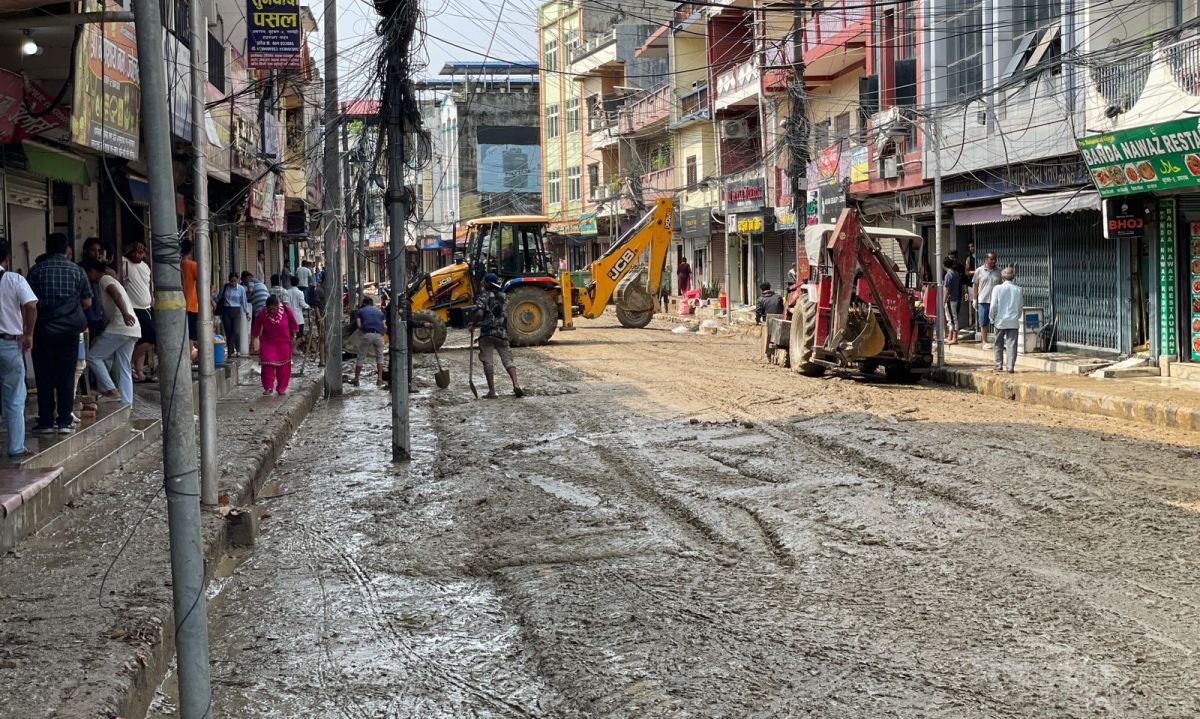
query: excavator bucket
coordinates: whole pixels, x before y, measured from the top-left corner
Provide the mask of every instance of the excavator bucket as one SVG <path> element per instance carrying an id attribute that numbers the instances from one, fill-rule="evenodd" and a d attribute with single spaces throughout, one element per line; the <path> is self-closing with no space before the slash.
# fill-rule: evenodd
<path id="1" fill-rule="evenodd" d="M 873 312 L 868 312 L 863 323 L 862 329 L 850 344 L 850 355 L 857 359 L 873 357 L 883 350 L 886 342 L 886 338 L 882 328 L 880 328 Z"/>

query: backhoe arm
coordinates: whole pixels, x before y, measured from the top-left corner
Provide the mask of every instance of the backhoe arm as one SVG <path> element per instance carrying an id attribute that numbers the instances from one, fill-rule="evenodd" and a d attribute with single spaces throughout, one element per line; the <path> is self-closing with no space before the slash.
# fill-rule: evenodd
<path id="1" fill-rule="evenodd" d="M 656 293 L 662 278 L 662 273 L 669 246 L 673 223 L 673 199 L 662 198 L 655 201 L 655 207 L 590 266 L 592 280 L 587 287 L 579 292 L 578 300 L 582 310 L 582 315 L 588 318 L 599 317 L 621 283 L 642 253 L 649 249 L 650 259 L 647 290 Z"/>

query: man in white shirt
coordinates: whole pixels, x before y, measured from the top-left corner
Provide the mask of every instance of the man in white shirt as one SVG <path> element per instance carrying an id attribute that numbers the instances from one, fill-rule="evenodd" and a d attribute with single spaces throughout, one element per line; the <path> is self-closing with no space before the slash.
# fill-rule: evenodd
<path id="1" fill-rule="evenodd" d="M 285 290 L 286 295 L 285 297 L 287 305 L 291 308 L 299 327 L 297 337 L 303 337 L 305 331 L 304 312 L 308 307 L 304 294 L 297 286 L 297 277 L 294 276 L 290 278 L 291 286 Z"/>
<path id="2" fill-rule="evenodd" d="M 994 288 L 1001 284 L 1001 274 L 997 266 L 997 258 L 995 253 L 989 252 L 986 257 L 984 266 L 977 268 L 972 278 L 973 297 L 977 305 L 978 322 L 981 333 L 981 342 L 986 346 L 988 342 L 988 332 L 991 325 L 990 308 Z"/>
<path id="3" fill-rule="evenodd" d="M 991 322 L 996 331 L 994 340 L 995 371 L 1006 371 L 1013 374 L 1015 368 L 1018 336 L 1020 331 L 1023 309 L 1023 291 L 1015 282 L 1015 269 L 1007 266 L 1001 273 L 1002 284 L 994 288 L 991 295 Z"/>
<path id="4" fill-rule="evenodd" d="M 0 238 L 0 386 L 3 392 L 3 413 L 8 436 L 7 454 L 10 459 L 18 459 L 31 453 L 25 448 L 25 404 L 27 395 L 24 353 L 32 348 L 33 334 L 37 313 L 37 298 L 26 279 L 16 272 L 7 272 L 4 267 L 10 260 L 10 241 Z"/>

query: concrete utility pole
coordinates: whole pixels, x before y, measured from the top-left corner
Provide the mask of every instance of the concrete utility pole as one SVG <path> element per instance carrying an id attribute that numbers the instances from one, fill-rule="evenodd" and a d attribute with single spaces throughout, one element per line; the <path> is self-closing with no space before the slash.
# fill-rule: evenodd
<path id="1" fill-rule="evenodd" d="M 368 200 L 368 184 L 363 166 L 360 164 L 359 173 L 357 179 L 358 204 L 357 209 L 357 237 L 354 243 L 353 250 L 350 254 L 350 263 L 355 267 L 355 275 L 358 279 L 360 294 L 365 286 L 365 263 L 360 262 L 361 254 L 365 248 L 366 205 Z M 360 157 L 360 162 L 364 159 Z"/>
<path id="2" fill-rule="evenodd" d="M 201 543 L 200 486 L 196 462 L 196 450 L 191 393 L 191 377 L 175 205 L 175 197 L 162 22 L 158 0 L 133 0 L 138 55 L 141 59 L 142 117 L 150 191 L 152 244 L 162 421 L 164 485 L 167 500 L 172 574 L 172 586 L 180 697 L 180 716 L 184 719 L 206 719 L 211 712 L 211 690 L 203 548 Z"/>
<path id="3" fill-rule="evenodd" d="M 399 71 L 400 60 L 406 50 L 397 43 L 391 49 L 392 57 L 389 63 L 386 92 L 389 163 L 388 199 L 389 221 L 388 273 L 392 296 L 392 329 L 390 335 L 390 355 L 392 415 L 392 447 L 393 461 L 405 461 L 411 457 L 408 397 L 409 392 L 408 363 L 408 324 L 405 310 L 409 304 L 404 280 L 407 276 L 406 261 L 406 224 L 409 212 L 408 198 L 404 182 L 404 128 L 402 83 L 406 80 Z"/>
<path id="4" fill-rule="evenodd" d="M 325 397 L 336 397 L 342 395 L 342 293 L 340 251 L 340 240 L 342 213 L 341 164 L 337 138 L 337 124 L 339 120 L 338 94 L 337 39 L 337 0 L 324 0 L 325 25 L 324 170 L 324 241 L 325 267 L 324 282 L 326 293 L 325 322 L 326 363 L 325 370 Z"/>
<path id="5" fill-rule="evenodd" d="M 786 130 L 789 153 L 788 175 L 791 183 L 793 216 L 795 224 L 796 257 L 806 256 L 804 232 L 806 226 L 807 194 L 807 167 L 810 157 L 810 130 L 807 115 L 807 92 L 805 87 L 804 36 L 805 25 L 803 3 L 798 1 L 793 10 L 792 32 L 792 62 L 793 78 L 788 90 L 790 115 Z M 797 284 L 803 284 L 809 278 L 796 276 Z"/>
<path id="6" fill-rule="evenodd" d="M 201 468 L 201 503 L 213 507 L 218 503 L 215 374 L 213 323 L 210 284 L 213 264 L 211 246 L 208 199 L 206 109 L 207 67 L 207 21 L 205 15 L 205 2 L 194 1 L 190 3 L 191 44 L 192 122 L 194 225 L 194 247 L 197 272 L 199 370 L 199 425 Z"/>
<path id="7" fill-rule="evenodd" d="M 945 241 L 942 228 L 943 214 L 942 172 L 940 153 L 940 127 L 932 115 L 926 118 L 925 132 L 927 144 L 932 145 L 934 161 L 934 228 L 938 284 L 936 292 L 937 299 L 936 322 L 937 320 L 936 337 L 937 350 L 936 359 L 936 366 L 940 368 L 944 366 L 945 350 L 946 298 L 945 291 L 945 267 L 941 264 L 949 252 L 944 245 Z"/>
<path id="8" fill-rule="evenodd" d="M 351 310 L 355 307 L 361 294 L 359 289 L 352 235 L 350 231 L 350 216 L 354 207 L 353 186 L 351 182 L 351 154 L 349 148 L 349 130 L 347 121 L 342 121 L 341 126 L 342 154 L 343 164 L 343 186 L 345 195 L 344 206 L 346 220 L 344 224 L 347 248 L 346 267 L 348 294 Z"/>

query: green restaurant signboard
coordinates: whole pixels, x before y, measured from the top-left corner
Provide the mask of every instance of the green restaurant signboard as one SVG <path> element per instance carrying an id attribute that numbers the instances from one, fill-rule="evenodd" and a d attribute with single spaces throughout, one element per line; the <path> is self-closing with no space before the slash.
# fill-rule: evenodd
<path id="1" fill-rule="evenodd" d="M 1078 139 L 1077 144 L 1101 197 L 1110 197 L 1151 191 L 1200 186 L 1200 117 L 1190 117 L 1154 125 L 1125 129 Z"/>

